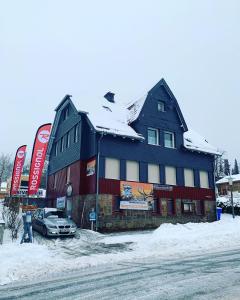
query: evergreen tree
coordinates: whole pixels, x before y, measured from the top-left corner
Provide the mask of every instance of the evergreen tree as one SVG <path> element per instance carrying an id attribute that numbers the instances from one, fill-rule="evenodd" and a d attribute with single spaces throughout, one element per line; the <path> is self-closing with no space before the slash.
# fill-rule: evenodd
<path id="1" fill-rule="evenodd" d="M 232 171 L 232 174 L 239 174 L 239 168 L 238 163 L 236 158 L 234 162 L 234 167 Z"/>
<path id="2" fill-rule="evenodd" d="M 224 159 L 224 174 L 227 175 L 225 176 L 230 175 L 230 165 L 228 159 Z"/>

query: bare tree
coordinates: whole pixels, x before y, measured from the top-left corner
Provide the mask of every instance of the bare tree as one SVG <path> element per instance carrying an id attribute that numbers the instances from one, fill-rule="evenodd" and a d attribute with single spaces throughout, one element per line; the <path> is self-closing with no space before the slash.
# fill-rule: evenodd
<path id="1" fill-rule="evenodd" d="M 3 154 L 3 152 L 0 156 L 0 186 L 1 188 L 1 183 L 5 180 L 6 180 L 9 175 L 10 177 L 12 167 L 11 158 L 12 157 L 8 154 Z"/>
<path id="2" fill-rule="evenodd" d="M 11 234 L 12 241 L 18 238 L 18 233 L 22 225 L 22 219 L 19 213 L 20 211 L 20 203 L 18 198 L 6 198 L 4 202 L 4 206 L 2 212 L 2 217 L 5 223 L 6 227 L 10 230 Z"/>

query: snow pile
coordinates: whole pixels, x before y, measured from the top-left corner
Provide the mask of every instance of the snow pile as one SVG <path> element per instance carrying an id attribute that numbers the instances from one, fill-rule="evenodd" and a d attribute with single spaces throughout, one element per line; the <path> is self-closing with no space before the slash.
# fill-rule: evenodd
<path id="1" fill-rule="evenodd" d="M 240 246 L 240 217 L 236 217 L 234 221 L 230 215 L 224 215 L 221 221 L 210 223 L 193 223 L 173 225 L 174 224 L 164 224 L 154 231 L 131 233 L 105 235 L 85 230 L 80 230 L 78 238 L 68 239 L 45 239 L 40 236 L 34 240 L 38 243 L 30 244 L 8 243 L 0 246 L 1 267 L 0 276 L 0 284 L 5 284 L 14 280 L 18 280 L 56 274 L 60 272 L 69 272 L 84 268 L 105 264 L 112 264 L 128 260 L 141 261 L 145 258 L 157 256 L 166 259 L 184 257 L 195 254 L 200 254 L 233 249 Z"/>
<path id="2" fill-rule="evenodd" d="M 226 207 L 230 207 L 232 206 L 231 203 L 231 196 L 229 195 L 227 196 L 220 196 L 216 199 L 217 203 L 217 205 Z M 239 193 L 235 193 L 233 196 L 233 201 L 234 207 L 240 207 L 240 195 Z"/>
<path id="3" fill-rule="evenodd" d="M 217 155 L 221 155 L 221 152 L 215 147 L 208 143 L 208 141 L 200 135 L 193 130 L 191 129 L 184 133 L 184 145 L 187 149 L 201 152 L 213 154 Z"/>

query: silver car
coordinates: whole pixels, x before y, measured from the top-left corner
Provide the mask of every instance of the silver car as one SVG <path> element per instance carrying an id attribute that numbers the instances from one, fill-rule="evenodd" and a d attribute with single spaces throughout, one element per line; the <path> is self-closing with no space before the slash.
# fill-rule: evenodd
<path id="1" fill-rule="evenodd" d="M 77 227 L 76 225 L 71 219 L 67 218 L 64 212 L 55 208 L 38 208 L 33 215 L 32 221 L 32 225 L 33 229 L 34 230 L 39 232 L 45 236 L 74 236 L 76 233 Z"/>

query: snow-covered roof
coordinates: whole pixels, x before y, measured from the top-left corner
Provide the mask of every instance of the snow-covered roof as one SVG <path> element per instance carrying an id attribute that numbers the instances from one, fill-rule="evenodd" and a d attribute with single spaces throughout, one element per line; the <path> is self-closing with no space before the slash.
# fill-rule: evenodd
<path id="1" fill-rule="evenodd" d="M 228 183 L 229 181 L 230 176 L 226 176 L 222 178 L 215 183 L 217 184 Z M 240 174 L 235 174 L 237 175 L 231 175 L 232 180 L 233 182 L 240 181 Z"/>
<path id="2" fill-rule="evenodd" d="M 210 144 L 209 144 L 207 140 L 196 132 L 193 130 L 191 129 L 184 133 L 184 147 L 190 150 L 201 152 L 208 153 L 216 155 L 221 155 L 221 152 L 217 148 Z"/>
<path id="3" fill-rule="evenodd" d="M 136 101 L 132 102 L 133 103 L 128 104 L 128 114 L 127 118 L 129 123 L 131 123 L 137 119 L 138 118 L 144 104 L 147 97 L 147 94 L 145 94 L 145 95 Z"/>
<path id="4" fill-rule="evenodd" d="M 89 107 L 84 109 L 87 113 L 88 118 L 91 123 L 96 131 L 125 137 L 129 137 L 135 139 L 145 139 L 142 135 L 137 133 L 128 123 L 127 114 L 127 109 L 119 103 L 111 103 L 104 98 L 101 98 L 94 107 Z"/>

